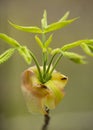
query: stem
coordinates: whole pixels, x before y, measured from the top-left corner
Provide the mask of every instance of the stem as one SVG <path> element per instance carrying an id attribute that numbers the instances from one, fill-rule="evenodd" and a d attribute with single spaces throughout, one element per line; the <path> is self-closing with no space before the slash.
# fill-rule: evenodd
<path id="1" fill-rule="evenodd" d="M 47 60 L 47 51 L 43 52 L 43 57 L 42 61 L 43 65 L 43 77 L 44 79 L 46 70 Z M 46 36 L 43 32 L 42 37 L 42 43 L 45 44 L 46 38 Z"/>
<path id="2" fill-rule="evenodd" d="M 44 124 L 42 128 L 42 130 L 47 130 L 50 119 L 49 113 L 49 109 L 45 111 L 48 113 L 44 115 Z"/>
<path id="3" fill-rule="evenodd" d="M 43 52 L 43 77 L 45 74 L 47 61 L 47 52 Z"/>
<path id="4" fill-rule="evenodd" d="M 39 77 L 41 82 L 43 82 L 42 72 L 41 71 L 40 66 L 34 54 L 29 50 L 30 54 L 32 57 L 34 61 L 36 66 L 39 73 Z"/>
<path id="5" fill-rule="evenodd" d="M 57 53 L 53 55 L 48 66 L 47 70 L 46 71 L 46 75 L 48 73 L 50 68 L 52 64 L 52 62 Z"/>
<path id="6" fill-rule="evenodd" d="M 62 52 L 56 60 L 53 66 L 53 67 L 50 72 L 49 75 L 51 75 L 56 66 L 63 55 Z"/>
<path id="7" fill-rule="evenodd" d="M 50 61 L 47 69 L 45 73 L 46 77 L 46 81 L 50 79 L 52 77 L 50 76 L 52 75 L 48 74 L 51 66 L 52 64 L 52 62 L 55 57 L 57 53 L 55 53 L 52 57 Z"/>

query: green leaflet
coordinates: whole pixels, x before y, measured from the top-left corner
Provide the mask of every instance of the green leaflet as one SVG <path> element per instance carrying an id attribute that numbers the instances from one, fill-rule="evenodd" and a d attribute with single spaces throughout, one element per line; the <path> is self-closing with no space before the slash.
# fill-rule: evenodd
<path id="1" fill-rule="evenodd" d="M 42 33 L 42 31 L 39 27 L 33 26 L 20 26 L 13 23 L 9 21 L 10 25 L 11 25 L 15 28 L 22 31 L 34 33 Z"/>
<path id="2" fill-rule="evenodd" d="M 13 48 L 9 49 L 2 54 L 0 56 L 0 64 L 3 63 L 9 59 L 13 54 L 15 50 L 16 49 Z"/>
<path id="3" fill-rule="evenodd" d="M 88 45 L 89 48 L 92 53 L 93 51 L 93 45 Z"/>
<path id="4" fill-rule="evenodd" d="M 84 40 L 78 40 L 80 41 L 76 41 L 65 45 L 61 47 L 62 52 L 63 51 L 67 51 L 65 50 L 71 49 L 80 45 L 83 41 Z"/>
<path id="5" fill-rule="evenodd" d="M 88 39 L 86 40 L 80 40 L 67 44 L 62 47 L 61 48 L 62 51 L 67 51 L 65 50 L 71 49 L 75 47 L 79 46 L 83 43 L 89 44 L 93 43 L 93 39 Z"/>
<path id="6" fill-rule="evenodd" d="M 10 37 L 5 34 L 1 33 L 0 34 L 0 39 L 4 40 L 5 41 L 9 44 L 16 48 L 20 47 L 20 45 L 17 41 Z"/>
<path id="7" fill-rule="evenodd" d="M 54 55 L 62 52 L 60 48 L 55 48 L 57 49 L 51 49 L 51 55 Z"/>
<path id="8" fill-rule="evenodd" d="M 44 45 L 47 49 L 48 47 L 52 41 L 53 34 L 52 36 L 52 33 L 46 41 Z"/>
<path id="9" fill-rule="evenodd" d="M 30 64 L 32 60 L 32 58 L 29 51 L 26 46 L 21 46 L 18 50 L 20 54 L 21 55 L 22 55 L 24 59 L 25 59 L 28 64 Z"/>
<path id="10" fill-rule="evenodd" d="M 65 13 L 63 17 L 58 21 L 60 22 L 61 21 L 65 21 L 68 17 L 70 13 L 69 11 Z"/>
<path id="11" fill-rule="evenodd" d="M 35 39 L 40 47 L 41 47 L 42 51 L 44 49 L 44 45 L 38 36 L 35 36 Z"/>
<path id="12" fill-rule="evenodd" d="M 42 50 L 42 52 L 46 52 L 47 50 L 47 49 L 42 42 L 38 36 L 35 36 L 35 39 Z"/>
<path id="13" fill-rule="evenodd" d="M 46 33 L 60 29 L 70 24 L 76 20 L 78 18 L 74 18 L 74 19 L 63 21 L 59 21 L 49 25 L 45 28 L 44 33 Z"/>
<path id="14" fill-rule="evenodd" d="M 45 29 L 47 26 L 47 13 L 45 9 L 44 12 L 43 17 L 41 21 L 42 27 L 42 29 Z"/>
<path id="15" fill-rule="evenodd" d="M 83 43 L 82 42 L 81 46 L 85 53 L 91 56 L 93 56 L 93 50 L 92 52 L 93 46 L 90 46 L 90 48 L 87 44 Z"/>
<path id="16" fill-rule="evenodd" d="M 85 57 L 73 52 L 61 52 L 63 53 L 63 57 L 64 56 L 76 63 L 81 64 L 85 64 L 86 62 L 84 60 Z"/>

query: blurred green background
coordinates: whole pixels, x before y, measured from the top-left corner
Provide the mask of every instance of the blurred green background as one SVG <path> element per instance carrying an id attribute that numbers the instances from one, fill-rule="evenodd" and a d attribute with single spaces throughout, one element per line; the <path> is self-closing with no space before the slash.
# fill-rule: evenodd
<path id="1" fill-rule="evenodd" d="M 93 1 L 91 0 L 34 0 L 0 0 L 0 33 L 5 33 L 10 36 L 11 36 L 21 43 L 21 44 L 26 45 L 31 48 L 32 51 L 35 52 L 40 60 L 40 51 L 34 39 L 34 35 L 16 30 L 11 27 L 8 23 L 8 19 L 19 25 L 35 25 L 40 26 L 40 22 L 44 9 L 46 9 L 48 14 L 48 19 L 49 23 L 56 21 L 61 18 L 66 11 L 70 11 L 70 18 L 81 17 L 77 21 L 59 31 L 55 32 L 53 41 L 51 45 L 53 48 L 62 46 L 63 44 L 75 41 L 81 39 L 93 38 Z M 87 55 L 88 64 L 84 65 L 78 65 L 64 58 L 59 64 L 56 69 L 62 73 L 68 76 L 69 80 L 67 85 L 65 89 L 66 91 L 66 96 L 60 104 L 56 109 L 52 111 L 51 116 L 51 122 L 48 130 L 93 130 L 93 72 L 93 57 L 88 57 Z M 37 115 L 32 115 L 28 113 L 24 100 L 21 90 L 21 73 L 29 67 L 21 57 L 16 53 L 10 60 L 5 63 L 0 65 L 0 130 L 40 130 L 43 123 L 43 116 Z M 4 41 L 0 41 L 0 54 L 9 47 Z M 83 54 L 80 48 L 76 48 L 75 51 Z"/>

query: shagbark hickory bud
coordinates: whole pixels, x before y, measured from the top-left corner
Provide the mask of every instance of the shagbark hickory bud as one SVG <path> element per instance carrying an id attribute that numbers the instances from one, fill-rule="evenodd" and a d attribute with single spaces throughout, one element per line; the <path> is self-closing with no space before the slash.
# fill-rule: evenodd
<path id="1" fill-rule="evenodd" d="M 64 96 L 64 88 L 67 82 L 68 78 L 62 74 L 54 70 L 51 76 L 51 79 L 45 83 L 43 85 L 39 80 L 38 72 L 36 66 L 32 66 L 34 67 L 29 68 L 23 72 L 22 77 L 22 89 L 26 102 L 29 112 L 39 113 L 46 114 L 47 114 L 45 108 L 47 107 L 49 109 L 54 109 L 59 103 L 63 98 Z M 42 67 L 41 68 L 42 70 Z"/>

